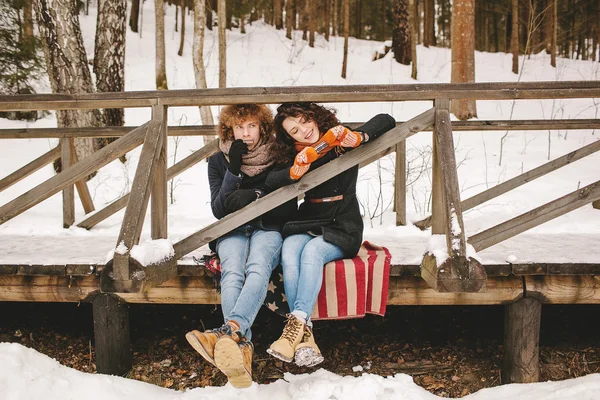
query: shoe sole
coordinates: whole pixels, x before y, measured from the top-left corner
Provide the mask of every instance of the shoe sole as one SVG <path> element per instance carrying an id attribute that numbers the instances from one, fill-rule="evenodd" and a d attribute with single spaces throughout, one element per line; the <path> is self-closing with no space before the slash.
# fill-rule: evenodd
<path id="1" fill-rule="evenodd" d="M 196 331 L 194 331 L 186 333 L 185 337 L 188 342 L 203 358 L 214 366 L 216 366 L 214 359 L 212 358 L 204 348 L 194 333 Z"/>
<path id="2" fill-rule="evenodd" d="M 314 349 L 306 347 L 296 350 L 295 355 L 295 365 L 303 367 L 312 367 L 317 365 L 323 362 L 324 358 L 321 354 L 316 352 Z"/>
<path id="3" fill-rule="evenodd" d="M 214 354 L 215 361 L 217 368 L 227 376 L 230 384 L 236 388 L 246 388 L 252 386 L 252 376 L 246 369 L 244 366 L 244 359 L 243 354 L 237 342 L 230 337 L 226 336 L 219 339 L 215 345 Z"/>
<path id="4" fill-rule="evenodd" d="M 278 352 L 273 350 L 270 348 L 266 349 L 267 353 L 276 358 L 280 360 L 288 363 L 292 362 L 293 359 L 286 356 Z"/>

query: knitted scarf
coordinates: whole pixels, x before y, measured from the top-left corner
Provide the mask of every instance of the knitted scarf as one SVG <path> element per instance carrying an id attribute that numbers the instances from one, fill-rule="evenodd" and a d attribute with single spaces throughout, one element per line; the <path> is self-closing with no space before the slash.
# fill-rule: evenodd
<path id="1" fill-rule="evenodd" d="M 261 139 L 260 143 L 246 154 L 242 155 L 242 160 L 241 171 L 248 176 L 256 176 L 275 163 L 274 162 L 272 151 L 274 143 L 274 138 L 269 135 L 266 141 Z M 229 151 L 233 141 L 223 141 L 219 140 L 219 148 L 224 154 L 229 163 Z"/>

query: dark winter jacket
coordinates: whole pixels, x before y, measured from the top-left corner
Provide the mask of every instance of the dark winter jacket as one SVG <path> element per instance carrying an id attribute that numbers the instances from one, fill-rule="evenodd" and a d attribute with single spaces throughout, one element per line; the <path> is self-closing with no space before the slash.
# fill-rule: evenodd
<path id="1" fill-rule="evenodd" d="M 357 254 L 362 243 L 363 223 L 358 201 L 356 197 L 356 187 L 359 167 L 357 165 L 339 174 L 305 193 L 305 199 L 298 210 L 297 219 L 289 221 L 283 226 L 282 233 L 284 237 L 294 234 L 310 232 L 323 235 L 324 240 L 338 246 L 343 250 L 345 258 L 352 258 Z M 355 130 L 369 134 L 369 142 L 396 126 L 394 118 L 387 114 L 379 114 Z M 267 183 L 270 187 L 275 188 L 296 182 L 289 177 L 289 168 L 269 174 Z M 332 149 L 324 156 L 311 164 L 310 171 L 338 157 L 341 154 Z M 306 199 L 333 197 L 343 195 L 343 200 L 330 202 L 312 203 Z M 352 149 L 343 149 L 347 151 Z"/>
<path id="2" fill-rule="evenodd" d="M 259 189 L 265 194 L 270 193 L 273 189 L 266 184 L 266 179 L 270 172 L 276 170 L 276 167 L 272 167 L 255 176 L 248 176 L 242 173 L 240 177 L 233 175 L 229 170 L 229 163 L 222 152 L 218 152 L 209 158 L 208 163 L 208 175 L 211 194 L 211 206 L 213 214 L 217 219 L 221 219 L 230 213 L 225 208 L 225 201 L 229 195 L 238 189 Z M 297 209 L 297 200 L 293 199 L 249 222 L 249 224 L 259 229 L 280 231 L 284 223 L 290 219 L 294 219 Z M 214 251 L 214 242 L 210 242 L 210 248 Z"/>

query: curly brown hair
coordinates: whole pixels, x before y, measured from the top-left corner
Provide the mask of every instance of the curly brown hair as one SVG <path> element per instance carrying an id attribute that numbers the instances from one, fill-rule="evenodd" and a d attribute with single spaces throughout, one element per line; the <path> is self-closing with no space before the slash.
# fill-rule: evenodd
<path id="1" fill-rule="evenodd" d="M 261 142 L 273 134 L 273 115 L 271 111 L 266 105 L 260 104 L 237 104 L 235 105 L 228 105 L 222 108 L 219 116 L 218 135 L 221 140 L 226 141 L 231 141 L 235 140 L 233 131 L 233 127 L 237 124 L 242 123 L 251 118 L 256 118 L 260 126 L 260 134 Z"/>
<path id="2" fill-rule="evenodd" d="M 236 124 L 242 123 L 251 118 L 256 118 L 260 126 L 260 143 L 264 144 L 270 141 L 275 142 L 275 137 L 273 133 L 273 116 L 272 112 L 266 105 L 260 104 L 237 104 L 235 105 L 228 105 L 222 108 L 219 116 L 218 133 L 220 140 L 227 141 L 231 141 L 235 140 L 233 128 Z M 270 149 L 273 153 L 272 156 L 276 164 L 283 164 L 287 163 L 289 159 L 286 153 L 283 153 L 281 148 L 273 143 Z"/>
<path id="3" fill-rule="evenodd" d="M 320 133 L 326 132 L 333 127 L 341 124 L 335 114 L 335 109 L 325 107 L 316 103 L 308 102 L 297 102 L 295 103 L 283 103 L 277 109 L 277 113 L 274 120 L 274 124 L 276 136 L 276 144 L 277 152 L 284 155 L 290 160 L 294 158 L 296 151 L 294 146 L 295 142 L 293 138 L 289 135 L 283 127 L 283 122 L 286 118 L 290 117 L 294 118 L 301 117 L 305 119 L 314 121 L 319 129 Z"/>

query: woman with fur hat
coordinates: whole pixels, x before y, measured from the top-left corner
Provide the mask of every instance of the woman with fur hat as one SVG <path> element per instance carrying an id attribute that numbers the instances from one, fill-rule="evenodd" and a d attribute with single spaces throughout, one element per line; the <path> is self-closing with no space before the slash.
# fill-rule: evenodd
<path id="1" fill-rule="evenodd" d="M 280 338 L 271 345 L 267 352 L 277 358 L 287 362 L 295 361 L 298 366 L 315 366 L 324 360 L 314 338 L 310 319 L 322 282 L 323 266 L 332 260 L 355 257 L 362 243 L 363 223 L 356 194 L 358 165 L 339 174 L 305 193 L 304 201 L 300 206 L 296 218 L 285 223 L 282 230 L 283 242 L 281 259 L 285 292 L 290 309 L 285 327 Z M 293 162 L 292 167 L 270 174 L 267 181 L 273 188 L 296 182 L 306 173 L 338 157 L 343 153 L 374 139 L 396 126 L 394 118 L 386 114 L 379 114 L 354 131 L 342 125 L 332 110 L 315 103 L 285 103 L 278 107 L 275 122 L 277 145 Z"/>
<path id="2" fill-rule="evenodd" d="M 211 247 L 218 255 L 221 267 L 221 301 L 224 323 L 221 327 L 201 332 L 195 330 L 187 333 L 186 338 L 195 350 L 224 373 L 232 385 L 239 388 L 250 386 L 252 382 L 251 367 L 253 348 L 251 341 L 251 326 L 266 296 L 269 279 L 274 268 L 279 264 L 282 244 L 281 227 L 286 218 L 294 216 L 297 206 L 296 201 L 292 200 L 219 238 L 211 243 Z M 220 151 L 208 159 L 208 174 L 211 193 L 211 206 L 214 216 L 219 219 L 240 209 L 268 193 L 270 189 L 266 184 L 266 178 L 279 162 L 286 159 L 277 154 L 273 132 L 273 115 L 266 105 L 244 104 L 225 106 L 220 113 L 218 129 Z"/>

